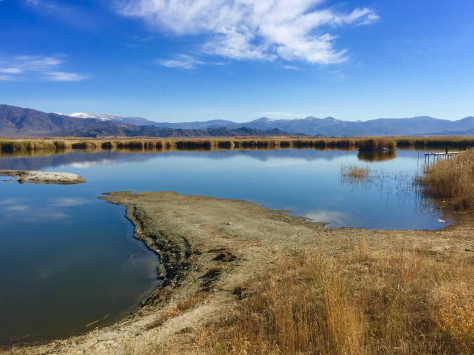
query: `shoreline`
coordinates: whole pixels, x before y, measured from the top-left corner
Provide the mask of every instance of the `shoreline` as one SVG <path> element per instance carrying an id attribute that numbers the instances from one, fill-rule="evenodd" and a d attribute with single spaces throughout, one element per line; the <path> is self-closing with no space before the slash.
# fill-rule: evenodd
<path id="1" fill-rule="evenodd" d="M 8 176 L 13 177 L 16 181 L 20 183 L 50 184 L 67 185 L 78 184 L 86 182 L 86 180 L 80 176 L 75 174 L 70 173 L 52 172 L 37 171 L 21 170 L 0 170 L 0 176 Z"/>
<path id="2" fill-rule="evenodd" d="M 233 313 L 248 283 L 265 275 L 282 253 L 288 256 L 310 246 L 320 247 L 330 254 L 336 255 L 362 238 L 366 238 L 369 248 L 387 253 L 400 246 L 421 248 L 435 254 L 454 251 L 452 244 L 455 240 L 460 253 L 473 250 L 473 229 L 471 216 L 442 229 L 434 231 L 389 231 L 348 228 L 323 228 L 324 223 L 311 222 L 303 217 L 290 216 L 284 211 L 271 210 L 246 201 L 218 199 L 208 197 L 179 195 L 172 192 L 152 192 L 133 194 L 126 192 L 104 193 L 101 198 L 111 203 L 126 206 L 126 216 L 135 226 L 135 238 L 144 241 L 148 248 L 160 256 L 159 276 L 163 279 L 163 283 L 128 316 L 112 325 L 92 331 L 87 334 L 52 341 L 46 344 L 37 345 L 25 344 L 16 350 L 27 353 L 113 353 L 123 348 L 127 339 L 145 339 L 153 335 L 159 344 L 166 344 L 179 338 L 186 345 L 187 334 L 205 324 L 214 322 Z M 2 346 L 2 351 L 16 351 L 14 346 L 7 349 Z"/>

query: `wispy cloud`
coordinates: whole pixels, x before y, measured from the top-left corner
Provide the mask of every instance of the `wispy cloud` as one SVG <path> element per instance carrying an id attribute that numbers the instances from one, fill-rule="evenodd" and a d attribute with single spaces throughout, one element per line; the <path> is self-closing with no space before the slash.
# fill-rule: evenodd
<path id="1" fill-rule="evenodd" d="M 44 81 L 79 81 L 87 79 L 86 75 L 74 72 L 60 71 L 57 70 L 63 66 L 63 60 L 64 56 L 48 56 L 38 55 L 34 56 L 30 55 L 20 55 L 7 58 L 0 57 L 0 80 L 7 81 L 41 80 Z"/>
<path id="2" fill-rule="evenodd" d="M 82 29 L 97 29 L 100 25 L 101 21 L 95 16 L 94 12 L 81 9 L 81 1 L 42 0 L 23 0 L 30 10 L 34 11 L 42 16 L 46 16 L 55 21 L 60 22 L 67 26 Z"/>
<path id="3" fill-rule="evenodd" d="M 81 81 L 87 79 L 87 76 L 81 74 L 69 72 L 47 72 L 43 75 L 47 81 Z"/>
<path id="4" fill-rule="evenodd" d="M 379 19 L 378 15 L 370 8 L 359 8 L 343 13 L 324 5 L 325 0 L 184 0 L 180 1 L 170 0 L 116 0 L 116 10 L 123 16 L 139 18 L 157 30 L 179 36 L 194 35 L 203 35 L 200 49 L 202 54 L 219 56 L 239 60 L 256 60 L 271 61 L 279 58 L 289 61 L 300 61 L 321 64 L 341 63 L 347 60 L 347 51 L 335 49 L 334 44 L 336 37 L 328 32 L 337 27 L 367 25 L 373 23 Z M 170 61 L 169 66 L 185 68 L 182 60 Z"/>
<path id="5" fill-rule="evenodd" d="M 194 69 L 197 65 L 205 64 L 205 63 L 192 57 L 193 56 L 186 55 L 180 54 L 182 55 L 178 55 L 175 59 L 164 59 L 158 60 L 157 59 L 156 64 L 166 67 L 171 68 L 178 68 L 188 70 Z"/>

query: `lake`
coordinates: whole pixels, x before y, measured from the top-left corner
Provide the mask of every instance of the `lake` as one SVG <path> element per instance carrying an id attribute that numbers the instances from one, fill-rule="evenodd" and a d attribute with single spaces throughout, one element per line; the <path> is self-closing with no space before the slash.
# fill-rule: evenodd
<path id="1" fill-rule="evenodd" d="M 360 153 L 356 151 L 297 149 L 276 150 L 253 150 L 181 151 L 157 153 L 103 151 L 95 153 L 75 151 L 64 154 L 25 157 L 5 154 L 0 157 L 0 169 L 25 169 L 76 173 L 87 180 L 85 184 L 63 186 L 51 185 L 18 184 L 7 177 L 0 178 L 0 342 L 37 340 L 66 336 L 111 323 L 136 308 L 159 283 L 155 276 L 159 258 L 141 242 L 133 238 L 133 226 L 125 217 L 125 207 L 110 204 L 97 198 L 104 192 L 125 190 L 142 191 L 175 191 L 182 194 L 196 194 L 222 198 L 248 200 L 272 209 L 288 210 L 292 214 L 308 217 L 315 221 L 328 222 L 328 227 L 356 227 L 372 229 L 439 229 L 447 224 L 431 201 L 423 199 L 411 183 L 422 168 L 424 151 L 398 150 L 394 153 Z M 341 176 L 341 168 L 344 164 L 370 168 L 370 178 L 362 182 Z"/>

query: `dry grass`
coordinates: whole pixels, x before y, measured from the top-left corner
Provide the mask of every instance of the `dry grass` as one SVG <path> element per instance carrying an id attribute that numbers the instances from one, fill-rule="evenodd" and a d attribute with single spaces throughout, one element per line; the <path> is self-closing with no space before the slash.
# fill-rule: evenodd
<path id="1" fill-rule="evenodd" d="M 396 142 L 393 138 L 378 137 L 374 138 L 359 139 L 356 143 L 356 147 L 361 151 L 387 150 L 394 150 L 396 146 Z"/>
<path id="2" fill-rule="evenodd" d="M 144 151 L 183 150 L 245 149 L 272 149 L 293 148 L 304 149 L 308 148 L 321 150 L 330 149 L 336 149 L 351 150 L 358 149 L 362 152 L 367 151 L 391 151 L 397 147 L 432 148 L 464 148 L 474 146 L 474 138 L 454 137 L 426 137 L 422 138 L 406 137 L 365 137 L 343 138 L 317 138 L 309 137 L 297 138 L 277 137 L 259 138 L 255 137 L 211 138 L 143 138 L 128 139 L 124 138 L 118 139 L 70 138 L 20 139 L 0 139 L 0 152 L 21 152 L 45 150 L 53 152 L 73 149 L 92 150 L 102 149 L 107 150 L 126 149 Z"/>
<path id="3" fill-rule="evenodd" d="M 309 249 L 301 255 L 290 260 L 282 260 L 271 274 L 267 275 L 240 304 L 237 316 L 207 328 L 196 338 L 197 348 L 201 353 L 234 354 L 380 354 L 408 353 L 423 354 L 427 353 L 440 354 L 455 353 L 468 354 L 474 351 L 474 329 L 472 265 L 468 259 L 458 258 L 441 258 L 425 253 L 400 249 L 392 253 L 370 253 L 365 239 L 354 242 L 353 250 L 335 257 L 323 252 Z"/>
<path id="4" fill-rule="evenodd" d="M 449 148 L 465 149 L 474 146 L 474 139 L 470 137 L 443 136 L 443 137 L 396 137 L 397 147 L 432 148 L 438 148 L 442 149 Z"/>
<path id="5" fill-rule="evenodd" d="M 439 161 L 430 167 L 425 174 L 419 181 L 423 188 L 423 193 L 429 196 L 440 199 L 450 199 L 456 208 L 465 209 L 474 209 L 474 147 L 464 152 L 459 154 L 455 157 Z"/>
<path id="6" fill-rule="evenodd" d="M 202 303 L 206 297 L 206 293 L 198 293 L 187 298 L 183 299 L 177 301 L 176 306 L 166 311 L 160 313 L 154 322 L 148 325 L 148 329 L 150 329 L 161 326 L 169 320 L 174 318 L 182 314 L 191 309 L 200 303 Z"/>
<path id="7" fill-rule="evenodd" d="M 367 165 L 367 167 L 363 167 L 355 165 L 348 165 L 345 164 L 341 165 L 341 175 L 343 179 L 358 180 L 364 180 L 368 179 L 370 173 L 370 169 Z"/>

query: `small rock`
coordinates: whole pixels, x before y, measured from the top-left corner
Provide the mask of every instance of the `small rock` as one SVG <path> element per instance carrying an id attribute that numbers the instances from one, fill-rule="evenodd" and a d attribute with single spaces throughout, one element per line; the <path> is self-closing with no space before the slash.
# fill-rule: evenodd
<path id="1" fill-rule="evenodd" d="M 232 225 L 232 222 L 228 222 L 227 225 Z"/>

